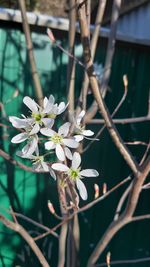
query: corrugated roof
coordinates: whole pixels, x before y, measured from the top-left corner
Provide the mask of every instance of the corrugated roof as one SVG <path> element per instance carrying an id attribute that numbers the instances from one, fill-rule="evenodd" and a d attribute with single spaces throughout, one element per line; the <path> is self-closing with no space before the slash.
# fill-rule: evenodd
<path id="1" fill-rule="evenodd" d="M 69 20 L 64 18 L 48 16 L 47 15 L 43 15 L 30 12 L 27 12 L 27 16 L 29 24 L 34 25 L 48 27 L 61 30 L 68 31 L 69 25 Z M 139 44 L 150 45 L 150 35 L 146 35 L 146 31 L 144 36 L 138 35 L 134 30 L 130 32 L 128 26 L 125 30 L 126 27 L 121 26 L 122 23 L 122 25 L 126 25 L 126 24 L 125 20 L 124 22 L 120 20 L 119 22 L 117 34 L 117 40 L 118 40 Z M 21 14 L 19 10 L 8 9 L 0 8 L 0 20 L 17 22 L 20 23 L 22 22 Z M 109 29 L 109 24 L 108 27 L 102 27 L 101 30 L 101 36 L 107 38 L 109 35 L 110 30 Z M 92 26 L 90 28 L 92 32 L 94 29 L 94 25 L 90 25 Z M 79 28 L 77 23 L 77 25 L 77 32 Z M 142 31 L 142 26 L 140 29 L 141 33 Z M 137 25 L 135 22 L 135 27 L 137 27 Z M 150 25 L 148 23 L 147 27 Z M 138 15 L 136 15 L 137 17 L 138 19 Z M 145 19 L 145 14 L 144 17 Z"/>

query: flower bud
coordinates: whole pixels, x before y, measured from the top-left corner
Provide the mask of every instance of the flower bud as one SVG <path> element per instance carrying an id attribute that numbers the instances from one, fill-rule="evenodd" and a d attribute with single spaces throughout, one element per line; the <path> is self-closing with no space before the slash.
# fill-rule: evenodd
<path id="1" fill-rule="evenodd" d="M 55 210 L 52 203 L 49 201 L 48 202 L 48 206 L 49 210 L 53 215 L 55 212 Z"/>
<path id="2" fill-rule="evenodd" d="M 100 192 L 99 193 L 99 188 L 98 184 L 94 184 L 94 187 L 95 193 L 94 197 L 96 200 L 99 196 Z"/>

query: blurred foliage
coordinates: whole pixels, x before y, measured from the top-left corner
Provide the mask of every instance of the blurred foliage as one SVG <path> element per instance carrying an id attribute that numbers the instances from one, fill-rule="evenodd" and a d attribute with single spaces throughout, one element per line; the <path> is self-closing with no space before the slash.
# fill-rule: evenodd
<path id="1" fill-rule="evenodd" d="M 68 0 L 54 0 L 56 1 L 48 0 L 26 0 L 26 5 L 27 11 L 33 11 L 42 13 L 55 16 L 59 16 L 66 17 L 68 12 Z M 6 0 L 0 0 L 0 7 L 2 7 L 14 9 L 19 9 L 18 3 L 19 2 L 14 0 L 10 0 L 4 1 Z"/>

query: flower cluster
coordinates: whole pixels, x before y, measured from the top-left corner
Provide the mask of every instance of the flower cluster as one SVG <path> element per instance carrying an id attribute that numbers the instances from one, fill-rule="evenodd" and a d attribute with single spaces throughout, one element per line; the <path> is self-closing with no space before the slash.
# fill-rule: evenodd
<path id="1" fill-rule="evenodd" d="M 79 144 L 84 138 L 89 138 L 95 134 L 90 130 L 86 130 L 82 125 L 82 120 L 85 114 L 84 110 L 77 116 L 74 118 L 73 127 L 74 130 L 71 132 L 72 127 L 71 123 L 67 122 L 59 127 L 58 131 L 55 131 L 54 128 L 55 118 L 66 110 L 67 106 L 63 101 L 59 104 L 56 103 L 54 98 L 51 94 L 49 98 L 45 97 L 43 101 L 43 107 L 39 106 L 34 100 L 27 96 L 23 98 L 24 104 L 28 107 L 30 111 L 30 115 L 27 117 L 22 114 L 22 119 L 14 116 L 9 116 L 9 121 L 12 123 L 13 127 L 18 128 L 21 132 L 12 138 L 11 143 L 21 143 L 26 141 L 25 146 L 19 151 L 17 153 L 18 156 L 32 160 L 34 170 L 39 171 L 49 171 L 51 176 L 55 179 L 57 172 L 61 172 L 70 179 L 72 183 L 76 185 L 80 195 L 83 200 L 87 200 L 87 191 L 85 186 L 83 182 L 82 183 L 82 178 L 87 177 L 95 177 L 99 175 L 96 170 L 92 169 L 81 170 L 80 163 L 81 165 L 81 155 L 77 152 L 72 153 L 72 151 L 78 148 Z M 56 156 L 60 162 L 51 164 L 45 161 L 45 157 L 54 151 Z M 51 151 L 43 155 L 39 153 L 40 149 L 40 144 L 44 144 L 38 141 L 42 139 L 46 140 L 44 146 L 46 150 Z M 38 136 L 43 134 L 44 138 L 41 138 Z"/>

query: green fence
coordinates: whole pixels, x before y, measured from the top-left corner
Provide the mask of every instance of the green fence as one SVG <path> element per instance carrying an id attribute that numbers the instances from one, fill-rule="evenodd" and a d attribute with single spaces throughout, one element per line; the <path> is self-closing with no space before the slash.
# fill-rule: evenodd
<path id="1" fill-rule="evenodd" d="M 58 213 L 59 209 L 57 198 L 56 184 L 48 174 L 44 175 L 36 175 L 32 173 L 26 172 L 12 165 L 8 162 L 0 158 L 0 211 L 9 217 L 8 212 L 10 205 L 17 211 L 38 221 L 50 227 L 56 224 L 57 222 L 48 211 L 47 204 L 48 198 L 53 202 Z M 148 96 L 150 85 L 150 48 L 146 47 L 135 46 L 118 42 L 113 63 L 110 85 L 110 89 L 106 97 L 106 101 L 112 113 L 123 93 L 123 88 L 122 77 L 124 73 L 128 75 L 129 83 L 128 96 L 117 115 L 117 118 L 143 116 L 147 114 L 148 106 Z M 6 24 L 0 29 L 0 91 L 1 101 L 5 104 L 1 115 L 4 123 L 7 115 L 18 115 L 24 112 L 24 107 L 22 103 L 23 96 L 27 95 L 34 96 L 33 87 L 26 48 L 24 34 L 20 31 L 19 26 Z M 48 38 L 45 33 L 45 29 L 41 28 L 38 33 L 33 28 L 32 37 L 36 61 L 40 75 L 42 85 L 45 95 L 54 94 L 57 99 L 66 99 L 66 86 L 67 56 L 55 47 L 50 44 Z M 103 182 L 107 183 L 108 189 L 131 173 L 129 169 L 120 155 L 116 150 L 106 130 L 105 130 L 98 142 L 94 144 L 84 156 L 84 165 L 98 169 L 100 173 L 100 177 L 95 179 L 85 180 L 89 194 L 88 202 L 93 199 L 94 191 L 93 187 L 94 183 L 98 183 L 101 189 Z M 112 219 L 118 200 L 125 187 L 113 193 L 109 198 L 98 204 L 92 209 L 82 213 L 79 217 L 81 229 L 81 236 L 80 253 L 81 267 L 84 267 L 91 252 L 106 228 Z M 127 226 L 119 232 L 110 243 L 99 262 L 105 261 L 106 253 L 111 250 L 112 260 L 116 260 L 142 258 L 148 257 L 150 253 L 149 221 L 141 221 Z M 16 234 L 0 225 L 0 266 L 24 266 L 29 267 L 34 266 L 40 266 L 31 251 L 23 240 Z M 140 140 L 144 142 L 149 142 L 150 124 L 146 123 L 121 125 L 117 127 L 123 138 L 126 142 Z M 54 237 L 50 236 L 38 242 L 38 244 L 44 252 L 51 266 L 56 266 L 57 258 L 57 250 L 58 240 Z M 0 127 L 0 141 L 1 147 L 15 157 L 17 146 L 10 144 L 10 137 L 14 135 L 16 131 L 11 128 L 4 128 Z M 149 207 L 150 195 L 149 190 L 144 190 L 141 195 L 137 211 L 138 214 L 149 213 Z M 99 63 L 104 63 L 106 40 L 100 40 L 95 61 Z M 140 161 L 145 150 L 145 146 L 129 146 L 138 161 Z M 67 47 L 67 34 L 55 30 L 56 37 L 62 46 Z M 39 233 L 39 229 L 21 219 L 18 220 L 35 236 Z M 76 88 L 80 90 L 83 71 L 81 67 L 77 65 L 77 75 Z M 76 52 L 77 57 L 81 57 L 82 51 L 82 47 L 77 37 Z M 19 96 L 9 101 L 17 88 L 19 91 Z M 137 265 L 141 267 L 150 266 L 150 262 L 144 262 Z M 96 132 L 100 126 L 94 126 L 90 125 Z M 123 267 L 129 266 L 127 263 L 120 265 Z M 87 101 L 91 102 L 90 94 Z M 131 266 L 137 266 L 135 263 Z M 85 204 L 81 201 L 81 205 Z"/>

